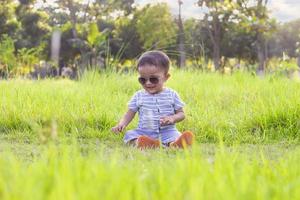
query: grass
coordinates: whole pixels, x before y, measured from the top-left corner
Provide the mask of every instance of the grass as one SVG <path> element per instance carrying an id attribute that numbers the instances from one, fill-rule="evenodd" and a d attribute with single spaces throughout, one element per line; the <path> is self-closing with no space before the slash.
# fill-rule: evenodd
<path id="1" fill-rule="evenodd" d="M 250 149 L 252 153 L 240 152 L 240 147 L 228 148 L 220 146 L 214 149 L 210 155 L 203 153 L 206 147 L 196 146 L 189 151 L 156 150 L 142 151 L 127 147 L 118 147 L 112 148 L 99 143 L 88 143 L 84 146 L 76 143 L 69 145 L 49 144 L 32 148 L 27 156 L 19 156 L 11 151 L 5 150 L 0 158 L 0 199 L 7 199 L 130 199 L 255 199 L 298 199 L 300 194 L 298 189 L 300 184 L 300 168 L 298 164 L 300 160 L 300 147 L 290 149 L 283 157 L 266 158 L 263 149 L 258 150 Z"/>
<path id="2" fill-rule="evenodd" d="M 166 85 L 175 89 L 186 103 L 185 110 L 187 114 L 187 119 L 177 125 L 180 130 L 192 130 L 196 135 L 198 141 L 205 142 L 218 142 L 220 138 L 228 144 L 241 143 L 272 143 L 279 141 L 299 143 L 300 129 L 300 83 L 284 78 L 268 77 L 263 79 L 246 74 L 235 74 L 231 76 L 224 76 L 216 74 L 205 74 L 197 72 L 174 71 L 171 78 Z M 92 73 L 85 76 L 82 81 L 76 82 L 65 80 L 55 80 L 33 81 L 24 80 L 2 81 L 0 85 L 0 132 L 11 137 L 16 134 L 16 138 L 22 137 L 35 138 L 43 128 L 49 127 L 53 120 L 57 123 L 59 135 L 69 135 L 87 138 L 117 139 L 111 134 L 110 129 L 120 119 L 127 108 L 127 103 L 134 92 L 140 88 L 135 75 L 99 74 Z M 137 120 L 136 119 L 129 128 L 135 128 Z"/>
<path id="3" fill-rule="evenodd" d="M 206 74 L 195 71 L 180 71 L 172 70 L 172 76 L 166 85 L 177 91 L 186 104 L 185 108 L 187 119 L 177 125 L 179 130 L 191 130 L 196 134 L 197 144 L 188 151 L 165 149 L 142 151 L 123 145 L 122 136 L 112 134 L 110 129 L 121 117 L 126 110 L 126 104 L 134 92 L 140 88 L 135 74 L 100 74 L 90 73 L 85 75 L 81 81 L 55 80 L 32 81 L 19 79 L 0 82 L 0 199 L 154 199 L 300 199 L 300 171 L 300 150 L 299 146 L 300 130 L 300 83 L 283 77 L 271 77 L 259 78 L 248 74 L 238 73 L 231 75 Z M 136 119 L 127 129 L 136 127 Z"/>

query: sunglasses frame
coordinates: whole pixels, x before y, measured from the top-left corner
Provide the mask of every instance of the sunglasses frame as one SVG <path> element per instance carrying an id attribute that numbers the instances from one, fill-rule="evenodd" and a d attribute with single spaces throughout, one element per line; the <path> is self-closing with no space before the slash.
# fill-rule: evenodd
<path id="1" fill-rule="evenodd" d="M 147 82 L 148 81 L 152 84 L 158 84 L 160 80 L 160 78 L 155 76 L 152 76 L 148 78 L 140 77 L 139 76 L 138 80 L 141 85 L 145 85 Z"/>

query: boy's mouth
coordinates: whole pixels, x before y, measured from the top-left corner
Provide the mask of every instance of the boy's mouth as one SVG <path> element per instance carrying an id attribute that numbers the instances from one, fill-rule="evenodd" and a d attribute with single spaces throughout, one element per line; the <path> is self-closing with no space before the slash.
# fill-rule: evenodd
<path id="1" fill-rule="evenodd" d="M 151 88 L 145 88 L 150 91 L 152 91 L 156 89 L 153 87 Z"/>
<path id="2" fill-rule="evenodd" d="M 156 87 L 154 86 L 147 86 L 144 88 L 149 89 L 154 89 Z"/>
<path id="3" fill-rule="evenodd" d="M 145 89 L 152 93 L 153 91 L 154 93 L 155 88 L 156 87 L 145 87 Z"/>

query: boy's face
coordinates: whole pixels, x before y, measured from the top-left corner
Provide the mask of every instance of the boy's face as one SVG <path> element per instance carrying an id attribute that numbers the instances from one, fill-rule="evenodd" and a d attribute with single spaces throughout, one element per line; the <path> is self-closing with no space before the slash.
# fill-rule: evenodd
<path id="1" fill-rule="evenodd" d="M 140 76 L 139 79 L 139 81 L 143 87 L 147 92 L 151 94 L 155 94 L 160 92 L 163 90 L 164 84 L 166 81 L 170 76 L 169 74 L 162 69 L 153 65 L 143 65 L 145 66 L 141 66 L 138 68 L 138 72 Z"/>

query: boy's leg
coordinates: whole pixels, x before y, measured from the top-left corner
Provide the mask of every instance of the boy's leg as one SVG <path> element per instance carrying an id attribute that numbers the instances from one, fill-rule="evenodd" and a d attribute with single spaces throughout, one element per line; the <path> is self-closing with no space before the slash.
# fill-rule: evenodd
<path id="1" fill-rule="evenodd" d="M 135 129 L 132 130 L 130 130 L 126 131 L 126 132 L 123 139 L 125 144 L 134 145 L 135 147 L 136 143 L 136 139 L 140 136 L 144 134 L 139 130 Z"/>
<path id="2" fill-rule="evenodd" d="M 137 139 L 133 139 L 129 141 L 125 144 L 127 144 L 131 146 L 136 146 L 137 145 L 137 141 L 136 143 Z"/>
<path id="3" fill-rule="evenodd" d="M 127 131 L 124 137 L 124 142 L 129 145 L 136 146 L 141 149 L 152 148 L 156 148 L 160 146 L 160 144 L 159 140 L 153 139 L 152 137 L 145 135 L 148 133 L 144 133 L 140 130 L 136 129 L 132 130 Z"/>
<path id="4" fill-rule="evenodd" d="M 194 140 L 194 134 L 190 131 L 184 131 L 175 141 L 170 143 L 169 146 L 172 147 L 181 148 L 185 148 L 192 145 Z"/>
<path id="5" fill-rule="evenodd" d="M 144 135 L 140 136 L 139 136 L 136 141 L 137 147 L 141 149 L 153 148 L 157 148 L 161 145 L 160 144 L 159 140 L 151 138 L 151 137 Z"/>
<path id="6" fill-rule="evenodd" d="M 178 130 L 173 128 L 174 129 L 165 129 L 161 130 L 161 143 L 165 146 L 169 146 L 168 144 L 175 141 L 181 134 Z"/>

